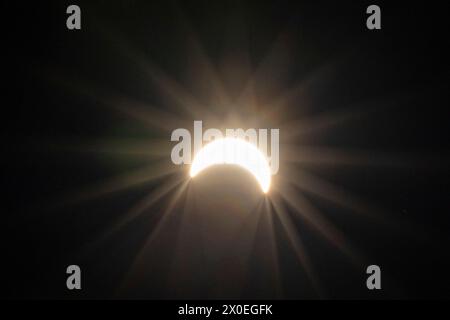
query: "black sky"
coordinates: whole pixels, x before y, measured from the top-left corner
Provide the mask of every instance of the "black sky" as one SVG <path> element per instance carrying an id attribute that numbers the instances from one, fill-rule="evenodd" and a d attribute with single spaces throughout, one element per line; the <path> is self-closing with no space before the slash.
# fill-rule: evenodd
<path id="1" fill-rule="evenodd" d="M 296 220 L 296 227 L 307 246 L 318 275 L 329 298 L 448 298 L 449 239 L 450 215 L 448 201 L 449 179 L 449 83 L 447 6 L 444 1 L 420 2 L 376 2 L 382 9 L 382 30 L 368 31 L 365 26 L 367 2 L 339 1 L 145 1 L 76 1 L 82 9 L 82 31 L 68 31 L 65 26 L 67 1 L 37 1 L 24 4 L 2 3 L 2 49 L 4 92 L 2 96 L 3 178 L 1 255 L 2 293 L 3 298 L 111 298 L 139 247 L 155 221 L 137 221 L 118 234 L 98 251 L 80 257 L 79 253 L 103 230 L 148 192 L 163 182 L 159 180 L 140 188 L 75 205 L 54 206 L 64 195 L 111 176 L 143 164 L 115 161 L 103 155 L 69 152 L 70 146 L 80 141 L 95 141 L 107 137 L 119 138 L 156 137 L 156 133 L 133 125 L 120 114 L 100 106 L 96 101 L 65 87 L 63 82 L 80 83 L 93 91 L 104 90 L 170 109 L 170 101 L 163 100 L 155 87 L 144 82 L 141 70 L 120 52 L 121 40 L 144 53 L 149 59 L 198 96 L 208 97 L 207 87 L 191 83 L 186 73 L 189 57 L 186 24 L 197 36 L 230 92 L 237 91 L 245 79 L 227 79 L 226 58 L 244 50 L 248 53 L 251 69 L 260 65 L 280 35 L 290 64 L 275 66 L 275 75 L 285 66 L 283 82 L 292 86 L 331 63 L 333 71 L 315 84 L 308 96 L 315 102 L 307 108 L 292 106 L 287 111 L 293 118 L 334 111 L 357 105 L 365 116 L 341 125 L 337 130 L 307 137 L 306 144 L 340 148 L 368 150 L 368 157 L 377 160 L 380 154 L 398 155 L 399 163 L 392 165 L 351 166 L 347 165 L 311 166 L 308 170 L 382 208 L 380 216 L 395 222 L 393 227 L 384 226 L 350 213 L 314 195 L 306 195 L 363 253 L 369 263 L 381 265 L 383 272 L 383 291 L 370 293 L 365 287 L 364 267 L 353 265 L 300 220 Z M 317 298 L 312 289 L 304 284 L 305 277 L 290 254 L 286 239 L 281 236 L 278 241 L 284 298 Z M 119 297 L 178 298 L 209 297 L 208 277 L 201 278 L 182 296 L 155 280 L 166 271 L 157 269 L 138 288 Z M 275 298 L 275 293 L 263 283 L 270 273 L 261 266 L 265 252 L 257 247 L 250 258 L 251 271 L 241 297 L 248 298 Z M 84 288 L 80 293 L 68 292 L 65 287 L 65 266 L 79 263 L 84 271 Z M 260 82 L 260 100 L 270 93 L 264 90 L 279 80 L 266 77 Z M 168 203 L 164 198 L 154 210 L 161 211 Z M 171 247 L 157 258 L 170 259 Z M 264 229 L 257 234 L 264 243 Z M 67 149 L 54 147 L 67 144 Z M 300 146 L 306 141 L 295 141 Z"/>

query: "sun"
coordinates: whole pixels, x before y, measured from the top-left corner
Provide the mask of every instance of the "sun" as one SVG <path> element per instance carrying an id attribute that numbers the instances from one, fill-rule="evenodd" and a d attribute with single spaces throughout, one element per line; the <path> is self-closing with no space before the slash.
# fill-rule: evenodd
<path id="1" fill-rule="evenodd" d="M 237 138 L 227 137 L 221 139 L 217 139 L 207 144 L 195 155 L 190 171 L 190 175 L 192 178 L 205 169 L 213 165 L 237 165 L 247 170 L 255 177 L 264 193 L 269 191 L 271 180 L 271 172 L 268 161 L 261 151 L 256 146 L 245 140 Z"/>

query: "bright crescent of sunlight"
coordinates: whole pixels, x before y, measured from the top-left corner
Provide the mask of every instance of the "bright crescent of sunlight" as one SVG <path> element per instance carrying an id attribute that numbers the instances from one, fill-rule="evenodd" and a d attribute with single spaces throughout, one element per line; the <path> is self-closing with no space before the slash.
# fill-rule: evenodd
<path id="1" fill-rule="evenodd" d="M 195 155 L 190 171 L 190 176 L 194 177 L 203 170 L 213 165 L 219 165 L 226 164 L 237 165 L 247 170 L 255 177 L 264 193 L 267 193 L 270 187 L 271 179 L 271 172 L 268 161 L 261 151 L 256 146 L 245 140 L 237 138 L 225 137 L 227 138 L 217 139 L 207 144 Z"/>

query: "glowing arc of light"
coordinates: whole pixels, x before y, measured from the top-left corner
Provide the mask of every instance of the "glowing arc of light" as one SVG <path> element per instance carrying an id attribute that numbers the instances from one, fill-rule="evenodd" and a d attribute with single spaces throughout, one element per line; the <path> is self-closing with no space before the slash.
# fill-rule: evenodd
<path id="1" fill-rule="evenodd" d="M 190 171 L 190 175 L 192 178 L 205 169 L 213 165 L 223 165 L 228 164 L 237 165 L 245 169 L 255 177 L 264 193 L 267 193 L 270 187 L 271 179 L 271 172 L 268 161 L 261 151 L 256 146 L 251 143 L 239 138 L 226 137 L 226 138 L 217 139 L 204 146 L 194 157 Z"/>

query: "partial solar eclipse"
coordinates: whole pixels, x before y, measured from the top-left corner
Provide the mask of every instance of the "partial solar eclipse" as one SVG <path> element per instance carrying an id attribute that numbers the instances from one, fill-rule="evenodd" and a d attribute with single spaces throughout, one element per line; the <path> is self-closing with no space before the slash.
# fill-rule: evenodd
<path id="1" fill-rule="evenodd" d="M 263 192 L 267 193 L 270 187 L 271 179 L 271 171 L 268 161 L 261 151 L 254 145 L 242 139 L 227 137 L 228 138 L 217 139 L 207 144 L 195 155 L 190 171 L 190 175 L 192 178 L 208 167 L 215 165 L 237 165 L 245 169 L 253 175 L 258 182 Z"/>

